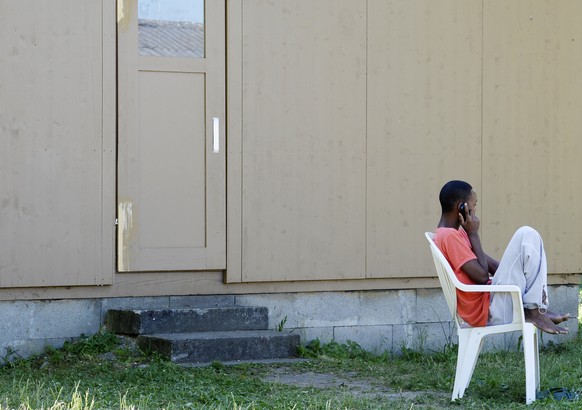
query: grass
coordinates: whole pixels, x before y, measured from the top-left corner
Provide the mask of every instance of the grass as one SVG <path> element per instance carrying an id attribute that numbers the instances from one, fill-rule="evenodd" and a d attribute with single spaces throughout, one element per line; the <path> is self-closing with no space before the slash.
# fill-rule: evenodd
<path id="1" fill-rule="evenodd" d="M 441 352 L 421 353 L 405 348 L 400 356 L 371 354 L 354 342 L 321 344 L 317 339 L 300 348 L 299 353 L 310 361 L 289 364 L 223 366 L 219 361 L 205 367 L 192 368 L 177 366 L 155 355 L 146 355 L 110 332 L 102 331 L 90 337 L 82 337 L 74 343 L 66 343 L 62 349 L 47 349 L 46 353 L 29 359 L 19 358 L 17 352 L 9 351 L 6 357 L 0 357 L 0 410 L 16 409 L 77 410 L 116 409 L 124 410 L 147 409 L 378 409 L 537 409 L 582 409 L 582 402 L 555 402 L 550 399 L 537 401 L 528 407 L 524 403 L 525 378 L 522 353 L 515 351 L 482 354 L 464 398 L 454 403 L 450 402 L 457 352 L 455 346 L 448 346 Z M 565 387 L 578 392 L 582 391 L 582 338 L 578 340 L 542 348 L 540 354 L 541 388 Z M 322 377 L 338 383 L 315 383 L 306 386 L 284 384 L 266 380 L 272 374 L 292 376 L 300 382 L 308 376 L 315 380 Z"/>
<path id="2" fill-rule="evenodd" d="M 64 409 L 328 409 L 351 409 L 474 408 L 478 409 L 539 408 L 580 408 L 582 403 L 557 403 L 550 400 L 538 401 L 532 407 L 524 404 L 524 386 L 523 355 L 516 351 L 482 355 L 469 388 L 461 402 L 450 403 L 450 396 L 456 359 L 456 349 L 450 346 L 440 353 L 426 354 L 405 350 L 403 356 L 373 355 L 352 342 L 345 344 L 313 342 L 301 349 L 301 353 L 312 360 L 294 364 L 222 366 L 218 361 L 207 367 L 189 368 L 175 365 L 156 356 L 143 354 L 123 345 L 118 337 L 106 332 L 99 333 L 65 345 L 61 350 L 50 349 L 44 354 L 30 359 L 7 362 L 0 369 L 0 409 Z M 561 386 L 576 390 L 582 388 L 582 341 L 576 341 L 544 348 L 541 353 L 542 388 Z M 342 380 L 343 384 L 301 387 L 265 381 L 265 377 L 274 373 L 294 375 L 300 382 L 305 375 L 324 375 Z M 398 392 L 421 392 L 414 394 L 398 394 Z"/>

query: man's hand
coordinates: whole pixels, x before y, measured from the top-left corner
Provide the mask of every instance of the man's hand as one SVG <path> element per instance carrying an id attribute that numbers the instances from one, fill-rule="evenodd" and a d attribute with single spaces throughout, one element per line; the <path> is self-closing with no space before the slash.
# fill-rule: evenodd
<path id="1" fill-rule="evenodd" d="M 478 231 L 480 226 L 480 222 L 473 209 L 469 209 L 467 202 L 463 205 L 466 211 L 466 216 L 459 212 L 459 216 L 463 229 L 467 232 L 471 245 L 471 247 L 477 258 L 467 262 L 462 266 L 462 270 L 477 284 L 485 284 L 489 282 L 489 272 L 488 259 L 482 249 Z"/>
<path id="2" fill-rule="evenodd" d="M 480 221 L 472 209 L 471 210 L 466 202 L 464 205 L 465 210 L 467 210 L 466 215 L 466 221 L 464 216 L 460 211 L 458 215 L 460 219 L 461 225 L 465 231 L 469 234 L 474 232 L 478 232 L 480 225 Z"/>

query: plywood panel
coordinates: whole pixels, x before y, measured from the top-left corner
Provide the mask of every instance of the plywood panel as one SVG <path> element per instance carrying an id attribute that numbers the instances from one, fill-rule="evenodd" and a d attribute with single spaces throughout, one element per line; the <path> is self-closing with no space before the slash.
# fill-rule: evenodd
<path id="1" fill-rule="evenodd" d="M 499 258 L 514 229 L 525 224 L 533 226 L 541 232 L 545 241 L 550 271 L 565 273 L 582 271 L 582 221 L 579 210 L 582 199 L 579 180 L 582 170 L 582 64 L 582 2 L 575 0 L 565 0 L 558 3 L 539 0 L 485 0 L 484 5 L 484 102 L 483 143 L 484 171 L 482 199 L 483 213 L 487 223 L 483 228 L 484 243 Z"/>
<path id="2" fill-rule="evenodd" d="M 101 2 L 86 2 L 58 0 L 49 2 L 23 1 L 0 1 L 0 24 L 2 28 L 0 43 L 0 135 L 3 143 L 0 152 L 0 287 L 80 285 L 111 283 L 112 271 L 105 272 L 102 254 L 111 255 L 111 251 L 103 249 L 103 226 L 113 221 L 102 221 L 103 212 L 102 199 L 109 196 L 110 190 L 103 191 L 102 183 L 103 173 L 102 160 L 112 156 L 111 144 L 107 144 L 109 151 L 105 152 L 103 129 L 103 78 L 110 78 L 111 70 L 103 71 L 103 40 L 111 38 L 102 34 L 103 7 Z"/>
<path id="3" fill-rule="evenodd" d="M 465 179 L 478 188 L 481 181 L 481 44 L 482 5 L 480 0 L 449 0 L 436 2 L 432 0 L 398 1 L 370 0 L 368 14 L 369 25 L 368 44 L 368 75 L 367 212 L 367 277 L 388 277 L 433 276 L 434 271 L 422 232 L 436 228 L 440 214 L 438 194 L 442 185 L 450 179 Z"/>
<path id="4" fill-rule="evenodd" d="M 159 248 L 163 247 L 184 248 L 205 247 L 206 221 L 205 140 L 206 136 L 205 115 L 205 74 L 177 73 L 139 72 L 140 98 L 139 102 L 140 152 L 140 196 L 136 202 L 137 219 L 141 221 L 138 228 L 142 248 Z"/>
<path id="5" fill-rule="evenodd" d="M 366 2 L 347 0 L 301 0 L 290 2 L 274 2 L 263 0 L 249 0 L 242 3 L 242 281 L 273 281 L 363 277 L 365 273 L 365 237 L 366 43 Z"/>

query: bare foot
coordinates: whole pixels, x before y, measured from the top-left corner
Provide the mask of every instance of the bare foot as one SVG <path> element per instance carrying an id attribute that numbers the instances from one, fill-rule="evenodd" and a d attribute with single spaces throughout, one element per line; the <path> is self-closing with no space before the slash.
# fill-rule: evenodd
<path id="1" fill-rule="evenodd" d="M 547 314 L 541 314 L 537 308 L 534 309 L 524 309 L 525 317 L 526 321 L 531 323 L 538 328 L 543 331 L 547 333 L 554 334 L 568 334 L 570 330 L 557 326 Z"/>
<path id="2" fill-rule="evenodd" d="M 546 314 L 546 315 L 554 324 L 558 324 L 570 319 L 571 318 L 570 314 L 560 314 L 552 312 L 548 310 Z"/>

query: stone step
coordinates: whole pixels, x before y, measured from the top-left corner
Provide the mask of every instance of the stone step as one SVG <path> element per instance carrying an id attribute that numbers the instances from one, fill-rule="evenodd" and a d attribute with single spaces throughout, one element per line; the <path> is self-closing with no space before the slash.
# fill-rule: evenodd
<path id="1" fill-rule="evenodd" d="M 264 330 L 268 328 L 268 309 L 263 307 L 230 306 L 226 307 L 149 310 L 108 310 L 106 321 L 109 330 L 116 333 L 130 335 L 162 333 L 206 332 L 240 330 Z"/>
<path id="2" fill-rule="evenodd" d="M 272 330 L 255 330 L 253 331 L 206 332 L 182 333 L 173 333 L 142 335 L 137 337 L 137 345 L 146 352 L 156 352 L 176 363 L 184 364 L 207 363 L 214 361 L 240 361 L 290 358 L 295 356 L 300 342 L 300 335 Z"/>

